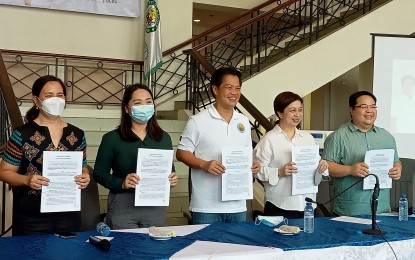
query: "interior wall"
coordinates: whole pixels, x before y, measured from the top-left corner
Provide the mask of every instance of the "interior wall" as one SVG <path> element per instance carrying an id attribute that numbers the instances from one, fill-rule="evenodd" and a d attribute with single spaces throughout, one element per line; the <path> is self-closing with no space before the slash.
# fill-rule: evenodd
<path id="1" fill-rule="evenodd" d="M 359 69 L 359 90 L 364 90 L 372 92 L 373 90 L 373 58 L 371 58 L 360 64 Z"/>
<path id="2" fill-rule="evenodd" d="M 325 128 L 325 124 L 324 124 L 326 120 L 325 115 L 327 111 L 325 110 L 326 106 L 326 99 L 328 99 L 328 95 L 326 93 L 329 88 L 330 88 L 330 84 L 327 84 L 309 94 L 311 95 L 311 102 L 312 102 L 310 110 L 310 129 L 313 130 L 326 130 Z"/>
<path id="3" fill-rule="evenodd" d="M 34 8 L 0 5 L 0 33 L 1 37 L 0 49 L 7 49 L 40 52 L 102 57 L 135 60 L 143 60 L 144 24 L 144 1 L 141 0 L 142 15 L 137 18 L 121 17 Z M 162 49 L 166 50 L 192 37 L 192 12 L 193 0 L 187 0 L 174 1 L 168 0 L 159 0 L 161 19 Z M 170 10 L 180 10 L 180 12 L 172 11 Z"/>
<path id="4" fill-rule="evenodd" d="M 348 108 L 348 98 L 353 92 L 364 90 L 372 92 L 373 88 L 373 59 L 371 58 L 332 81 L 311 93 L 310 124 L 310 129 L 321 130 L 335 130 L 343 124 L 350 120 L 350 116 Z"/>
<path id="5" fill-rule="evenodd" d="M 329 130 L 335 130 L 339 128 L 343 124 L 350 121 L 350 115 L 348 105 L 348 99 L 350 95 L 358 90 L 358 86 L 349 86 L 343 87 L 337 86 L 333 87 L 332 85 L 330 96 L 330 103 L 329 110 L 330 108 Z"/>

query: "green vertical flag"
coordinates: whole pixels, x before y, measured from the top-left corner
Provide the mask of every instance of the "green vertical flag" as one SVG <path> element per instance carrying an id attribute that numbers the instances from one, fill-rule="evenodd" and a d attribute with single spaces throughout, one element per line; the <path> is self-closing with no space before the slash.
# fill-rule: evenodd
<path id="1" fill-rule="evenodd" d="M 151 79 L 151 74 L 152 74 L 163 65 L 162 56 L 161 38 L 160 27 L 160 14 L 158 6 L 157 0 L 148 0 L 146 8 L 145 27 L 144 64 L 144 79 Z"/>

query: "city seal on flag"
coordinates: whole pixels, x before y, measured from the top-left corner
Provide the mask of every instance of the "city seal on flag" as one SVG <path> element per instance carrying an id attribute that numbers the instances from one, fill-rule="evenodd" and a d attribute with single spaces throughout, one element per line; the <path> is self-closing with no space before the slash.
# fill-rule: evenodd
<path id="1" fill-rule="evenodd" d="M 148 5 L 146 11 L 146 24 L 145 29 L 147 33 L 154 32 L 156 31 L 159 25 L 160 17 L 160 13 L 157 4 L 154 0 L 149 0 L 148 3 Z"/>
<path id="2" fill-rule="evenodd" d="M 151 76 L 154 73 L 163 66 L 163 58 L 161 43 L 161 18 L 157 0 L 148 0 L 144 19 L 145 42 L 144 47 L 144 79 L 148 81 L 148 85 L 152 85 Z"/>

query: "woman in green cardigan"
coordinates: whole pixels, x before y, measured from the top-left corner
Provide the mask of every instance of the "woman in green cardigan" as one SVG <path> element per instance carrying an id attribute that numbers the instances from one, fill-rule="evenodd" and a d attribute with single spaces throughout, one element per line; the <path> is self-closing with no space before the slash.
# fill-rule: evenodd
<path id="1" fill-rule="evenodd" d="M 140 84 L 133 84 L 125 89 L 121 107 L 122 113 L 120 126 L 116 129 L 106 133 L 103 137 L 98 151 L 93 174 L 95 180 L 103 186 L 110 190 L 108 197 L 108 209 L 106 221 L 109 226 L 113 229 L 126 229 L 164 225 L 165 217 L 165 207 L 157 206 L 134 206 L 135 192 L 135 187 L 139 184 L 140 180 L 139 176 L 136 172 L 136 168 L 138 148 L 157 149 L 173 150 L 171 138 L 169 134 L 161 129 L 157 122 L 154 111 L 155 111 L 154 101 L 152 93 L 147 86 Z M 179 180 L 172 165 L 172 172 L 169 176 L 170 186 L 174 187 Z"/>

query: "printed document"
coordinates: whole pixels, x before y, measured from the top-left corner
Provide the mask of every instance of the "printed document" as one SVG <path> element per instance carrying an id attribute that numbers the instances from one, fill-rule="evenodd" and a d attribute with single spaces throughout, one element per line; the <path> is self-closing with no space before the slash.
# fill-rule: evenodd
<path id="1" fill-rule="evenodd" d="M 138 148 L 137 167 L 137 172 L 136 172 L 140 179 L 135 191 L 135 206 L 169 206 L 170 190 L 170 183 L 168 177 L 172 173 L 173 157 L 173 150 L 148 149 Z"/>
<path id="2" fill-rule="evenodd" d="M 390 169 L 393 167 L 395 150 L 393 149 L 381 149 L 375 150 L 366 151 L 364 162 L 369 166 L 369 173 L 377 175 L 379 179 L 380 188 L 392 188 L 392 180 L 388 174 Z M 374 176 L 367 176 L 363 181 L 363 190 L 370 189 L 374 189 L 375 184 L 376 180 Z"/>
<path id="3" fill-rule="evenodd" d="M 43 170 L 42 175 L 50 180 L 49 185 L 47 186 L 42 186 L 41 201 L 41 207 L 40 211 L 43 213 L 50 212 L 80 211 L 81 201 L 81 191 L 75 181 L 74 176 L 82 174 L 83 151 L 45 151 L 43 154 Z"/>
<path id="4" fill-rule="evenodd" d="M 311 193 L 318 193 L 318 186 L 315 186 L 314 177 L 315 176 L 320 158 L 319 153 L 319 145 L 311 145 L 309 146 L 292 146 L 292 161 L 296 163 L 297 173 L 292 174 L 292 195 L 306 194 Z"/>
<path id="5" fill-rule="evenodd" d="M 225 172 L 222 176 L 222 201 L 239 200 L 253 199 L 253 186 L 252 163 L 253 161 L 252 148 L 247 148 L 224 148 L 222 151 L 222 163 L 226 168 Z"/>

